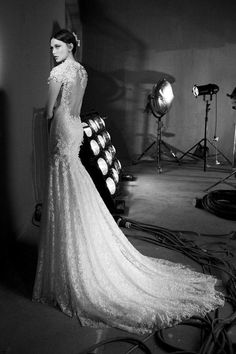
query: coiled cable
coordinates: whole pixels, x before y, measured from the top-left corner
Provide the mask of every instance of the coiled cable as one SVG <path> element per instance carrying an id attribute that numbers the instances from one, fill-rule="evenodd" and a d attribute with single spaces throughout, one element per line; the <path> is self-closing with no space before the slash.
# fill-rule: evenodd
<path id="1" fill-rule="evenodd" d="M 223 218 L 232 220 L 236 220 L 236 191 L 232 190 L 214 190 L 205 195 L 202 199 L 196 199 L 196 204 L 195 206 L 199 208 L 203 208 L 209 212 Z"/>

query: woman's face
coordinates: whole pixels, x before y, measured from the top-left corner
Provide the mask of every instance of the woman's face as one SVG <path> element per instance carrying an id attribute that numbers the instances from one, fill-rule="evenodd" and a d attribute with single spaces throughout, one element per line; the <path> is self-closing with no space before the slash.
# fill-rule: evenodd
<path id="1" fill-rule="evenodd" d="M 72 52 L 71 51 L 71 46 L 62 41 L 52 38 L 51 41 L 51 46 L 52 54 L 56 62 L 59 63 L 63 61 L 69 57 L 67 56 L 70 56 Z"/>

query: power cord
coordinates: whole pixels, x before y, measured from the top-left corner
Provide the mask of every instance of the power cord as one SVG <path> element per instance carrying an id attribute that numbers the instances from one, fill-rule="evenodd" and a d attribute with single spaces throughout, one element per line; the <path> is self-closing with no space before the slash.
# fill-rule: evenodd
<path id="1" fill-rule="evenodd" d="M 117 222 L 119 226 L 131 229 L 139 230 L 149 234 L 152 236 L 138 236 L 138 239 L 148 242 L 180 252 L 200 264 L 204 272 L 211 272 L 211 269 L 219 270 L 228 275 L 228 279 L 225 283 L 226 294 L 225 298 L 231 305 L 233 310 L 232 314 L 226 318 L 219 317 L 219 311 L 216 310 L 212 319 L 208 313 L 204 318 L 194 316 L 189 320 L 181 323 L 178 325 L 190 325 L 201 329 L 202 333 L 202 344 L 198 352 L 188 351 L 182 348 L 175 347 L 169 344 L 164 337 L 164 330 L 160 330 L 155 333 L 155 336 L 159 345 L 170 353 L 175 354 L 235 354 L 236 348 L 232 342 L 228 334 L 230 328 L 236 324 L 236 268 L 222 257 L 216 257 L 213 252 L 199 247 L 192 241 L 183 238 L 183 234 L 189 231 L 170 230 L 153 225 L 138 222 L 128 219 L 117 217 Z M 216 237 L 230 237 L 230 239 L 235 239 L 235 231 L 228 234 L 216 235 Z M 206 234 L 195 234 L 205 236 L 214 236 Z M 227 257 L 230 252 L 226 252 Z M 127 237 L 136 237 L 130 235 Z M 194 234 L 191 230 L 189 233 Z"/>
<path id="2" fill-rule="evenodd" d="M 225 298 L 231 305 L 233 310 L 233 314 L 224 319 L 219 317 L 218 310 L 215 311 L 214 319 L 207 315 L 203 318 L 196 316 L 187 321 L 183 322 L 177 325 L 187 325 L 199 328 L 202 332 L 202 342 L 199 351 L 189 351 L 182 348 L 176 347 L 168 343 L 164 336 L 164 330 L 159 330 L 149 335 L 143 340 L 131 337 L 117 337 L 102 341 L 79 353 L 80 354 L 93 354 L 95 349 L 108 344 L 119 342 L 126 342 L 134 346 L 125 353 L 128 354 L 136 349 L 140 349 L 143 353 L 152 354 L 150 350 L 144 342 L 154 335 L 160 347 L 172 354 L 234 354 L 236 349 L 228 335 L 229 330 L 236 322 L 236 269 L 223 257 L 216 257 L 213 251 L 209 251 L 198 246 L 191 240 L 183 238 L 184 234 L 195 234 L 200 236 L 229 237 L 231 240 L 236 238 L 235 230 L 228 234 L 218 235 L 199 234 L 192 231 L 172 230 L 149 224 L 137 222 L 133 220 L 123 218 L 117 214 L 114 217 L 119 227 L 143 231 L 147 235 L 138 236 L 137 238 L 146 242 L 171 249 L 181 253 L 190 258 L 202 266 L 203 272 L 211 272 L 211 270 L 219 270 L 227 274 L 229 278 L 225 285 L 227 294 Z M 214 193 L 219 191 L 210 192 L 211 195 L 206 197 L 202 203 L 202 207 L 213 203 L 208 201 L 214 198 L 212 198 L 212 192 L 219 205 L 225 204 L 223 197 L 228 197 L 227 202 L 236 201 L 236 192 L 229 195 L 226 193 Z M 39 226 L 41 217 L 42 202 L 35 205 L 35 210 L 32 218 L 32 222 L 35 226 Z M 225 251 L 227 257 L 231 254 Z M 128 237 L 137 237 L 130 235 L 125 235 Z M 214 205 L 213 209 L 218 209 Z M 232 214 L 232 210 L 227 215 Z"/>
<path id="3" fill-rule="evenodd" d="M 107 344 L 119 342 L 124 342 L 129 343 L 135 345 L 135 348 L 137 348 L 141 349 L 143 353 L 148 354 L 152 354 L 149 348 L 145 345 L 143 341 L 136 338 L 128 337 L 115 337 L 117 338 L 113 338 L 106 340 L 100 341 L 100 342 L 83 351 L 78 354 L 94 354 L 94 350 L 98 348 Z"/>
<path id="4" fill-rule="evenodd" d="M 236 220 L 236 191 L 232 190 L 215 190 L 211 192 L 210 192 L 204 196 L 203 197 L 202 199 L 198 198 L 196 198 L 196 202 L 195 206 L 198 208 L 204 209 L 211 213 L 223 218 L 232 220 Z"/>

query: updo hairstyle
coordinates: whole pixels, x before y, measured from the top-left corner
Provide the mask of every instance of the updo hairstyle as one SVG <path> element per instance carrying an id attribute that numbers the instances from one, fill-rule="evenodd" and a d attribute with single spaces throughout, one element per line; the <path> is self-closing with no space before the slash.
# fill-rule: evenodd
<path id="1" fill-rule="evenodd" d="M 65 29 L 61 29 L 51 37 L 51 39 L 53 38 L 64 42 L 64 43 L 68 44 L 72 43 L 73 45 L 73 47 L 72 52 L 74 56 L 76 51 L 77 45 L 77 44 L 75 36 L 69 31 Z"/>

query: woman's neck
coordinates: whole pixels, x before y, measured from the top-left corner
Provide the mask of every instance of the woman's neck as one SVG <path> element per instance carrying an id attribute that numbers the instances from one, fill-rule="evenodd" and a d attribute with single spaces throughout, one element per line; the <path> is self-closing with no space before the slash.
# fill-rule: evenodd
<path id="1" fill-rule="evenodd" d="M 75 61 L 75 59 L 72 53 L 71 53 L 67 56 L 66 60 L 70 60 Z"/>

